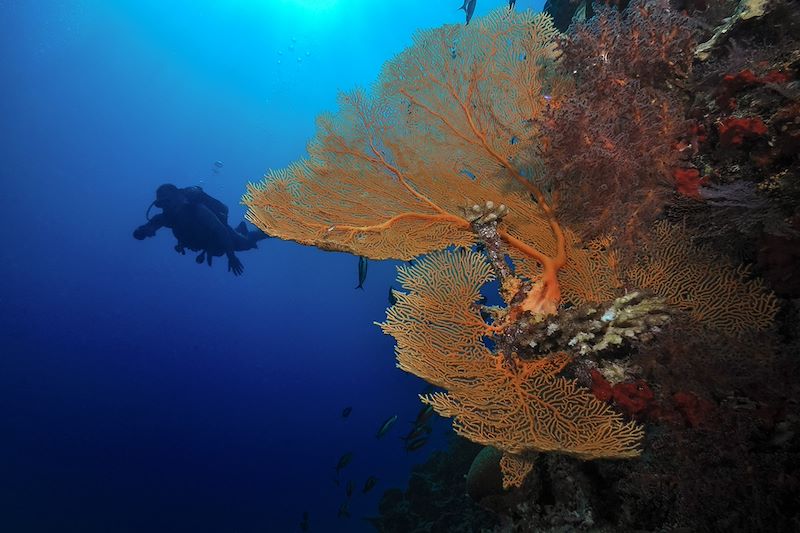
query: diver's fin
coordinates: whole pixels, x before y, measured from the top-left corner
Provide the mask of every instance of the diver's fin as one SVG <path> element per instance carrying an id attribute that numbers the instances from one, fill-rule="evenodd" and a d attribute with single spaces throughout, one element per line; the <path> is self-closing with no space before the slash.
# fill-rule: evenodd
<path id="1" fill-rule="evenodd" d="M 246 237 L 249 237 L 249 234 L 247 226 L 245 221 L 244 220 L 235 228 L 238 233 Z"/>
<path id="2" fill-rule="evenodd" d="M 257 228 L 253 231 L 249 231 L 247 234 L 249 239 L 254 240 L 252 241 L 257 242 L 271 237 L 259 228 Z"/>

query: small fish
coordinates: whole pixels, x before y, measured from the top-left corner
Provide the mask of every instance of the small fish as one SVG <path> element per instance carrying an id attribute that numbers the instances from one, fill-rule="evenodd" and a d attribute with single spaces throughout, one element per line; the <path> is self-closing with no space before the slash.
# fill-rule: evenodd
<path id="1" fill-rule="evenodd" d="M 465 11 L 466 15 L 466 25 L 468 25 L 473 15 L 476 3 L 476 0 L 464 0 L 463 5 L 459 9 Z"/>
<path id="2" fill-rule="evenodd" d="M 428 435 L 432 432 L 432 428 L 426 424 L 422 426 L 415 426 L 411 429 L 407 435 L 400 439 L 408 442 L 416 439 L 422 436 Z"/>
<path id="3" fill-rule="evenodd" d="M 344 408 L 341 414 L 342 418 L 346 418 L 350 415 L 352 411 L 352 407 L 350 406 L 348 406 Z"/>
<path id="4" fill-rule="evenodd" d="M 364 485 L 363 490 L 362 488 L 362 493 L 366 494 L 367 493 L 376 485 L 378 480 L 377 478 L 373 476 L 369 476 Z"/>
<path id="5" fill-rule="evenodd" d="M 398 415 L 393 415 L 383 422 L 378 431 L 375 438 L 380 438 L 384 436 L 391 428 L 398 419 Z"/>
<path id="6" fill-rule="evenodd" d="M 392 306 L 396 304 L 397 302 L 397 298 L 394 292 L 394 290 L 392 286 L 389 287 L 388 299 L 389 305 Z"/>
<path id="7" fill-rule="evenodd" d="M 350 514 L 348 506 L 348 501 L 345 501 L 339 508 L 337 516 L 340 518 L 350 518 Z"/>
<path id="8" fill-rule="evenodd" d="M 337 463 L 336 467 L 336 472 L 338 477 L 339 472 L 351 462 L 353 456 L 352 452 L 347 452 L 341 456 Z"/>
<path id="9" fill-rule="evenodd" d="M 222 161 L 218 160 L 214 162 L 214 166 L 217 168 L 221 168 L 225 165 L 224 164 Z"/>
<path id="10" fill-rule="evenodd" d="M 349 480 L 346 486 L 346 494 L 349 499 L 352 495 L 354 488 L 354 482 L 351 480 Z"/>
<path id="11" fill-rule="evenodd" d="M 354 288 L 363 290 L 363 283 L 365 282 L 367 274 L 368 262 L 367 258 L 359 255 L 358 270 L 358 285 Z"/>
<path id="12" fill-rule="evenodd" d="M 424 426 L 434 413 L 433 407 L 430 405 L 425 405 L 419 410 L 418 414 L 414 423 L 415 426 Z"/>
<path id="13" fill-rule="evenodd" d="M 407 452 L 414 451 L 419 449 L 427 443 L 429 437 L 425 436 L 409 442 L 405 445 L 405 449 Z"/>

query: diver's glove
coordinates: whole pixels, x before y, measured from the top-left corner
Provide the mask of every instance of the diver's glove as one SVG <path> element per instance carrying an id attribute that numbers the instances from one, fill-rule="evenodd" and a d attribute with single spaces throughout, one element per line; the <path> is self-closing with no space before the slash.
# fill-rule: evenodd
<path id="1" fill-rule="evenodd" d="M 147 225 L 143 225 L 136 228 L 133 233 L 133 237 L 138 240 L 142 240 L 148 237 L 152 237 L 155 235 L 155 231 Z"/>

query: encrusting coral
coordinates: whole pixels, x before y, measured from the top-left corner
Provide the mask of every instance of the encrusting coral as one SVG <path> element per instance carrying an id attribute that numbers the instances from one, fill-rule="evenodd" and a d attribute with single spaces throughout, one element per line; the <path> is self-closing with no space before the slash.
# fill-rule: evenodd
<path id="1" fill-rule="evenodd" d="M 626 343 L 648 341 L 670 320 L 670 310 L 663 298 L 647 296 L 637 290 L 617 298 L 606 306 L 585 306 L 566 309 L 555 315 L 537 319 L 530 319 L 521 321 L 517 343 L 520 347 L 520 357 L 534 356 L 565 349 L 576 355 L 588 355 L 620 348 Z"/>

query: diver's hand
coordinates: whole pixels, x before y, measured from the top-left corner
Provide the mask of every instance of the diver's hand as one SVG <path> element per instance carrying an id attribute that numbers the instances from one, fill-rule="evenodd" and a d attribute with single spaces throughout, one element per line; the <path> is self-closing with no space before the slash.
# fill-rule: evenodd
<path id="1" fill-rule="evenodd" d="M 230 254 L 228 257 L 228 271 L 233 273 L 236 277 L 242 274 L 244 270 L 244 267 L 240 260 L 234 255 Z"/>
<path id="2" fill-rule="evenodd" d="M 142 240 L 148 237 L 151 237 L 155 235 L 155 231 L 150 228 L 146 225 L 137 227 L 133 233 L 133 237 L 138 240 Z"/>

